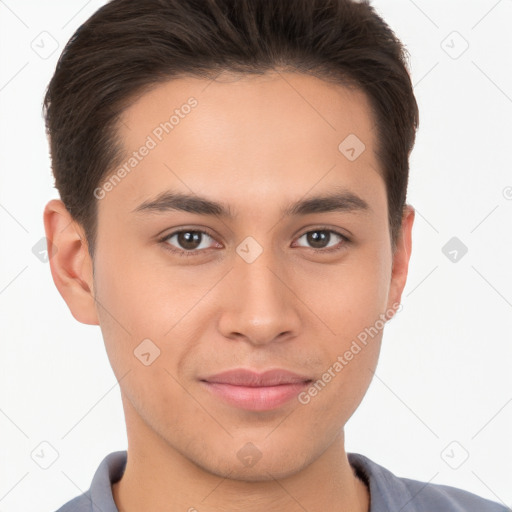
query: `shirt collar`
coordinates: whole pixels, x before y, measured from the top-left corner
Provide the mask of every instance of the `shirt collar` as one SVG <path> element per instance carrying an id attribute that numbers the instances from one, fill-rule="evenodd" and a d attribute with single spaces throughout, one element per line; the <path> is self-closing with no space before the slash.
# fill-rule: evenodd
<path id="1" fill-rule="evenodd" d="M 390 510 L 397 512 L 418 512 L 414 505 L 414 497 L 404 483 L 388 470 L 372 461 L 363 455 L 356 453 L 347 453 L 348 459 L 357 476 L 363 480 L 369 488 L 370 498 L 370 512 L 386 512 Z M 112 484 L 120 480 L 125 470 L 127 459 L 127 451 L 117 451 L 111 453 L 104 458 L 97 470 L 93 478 L 90 489 L 90 498 L 93 512 L 118 512 L 112 493 Z"/>

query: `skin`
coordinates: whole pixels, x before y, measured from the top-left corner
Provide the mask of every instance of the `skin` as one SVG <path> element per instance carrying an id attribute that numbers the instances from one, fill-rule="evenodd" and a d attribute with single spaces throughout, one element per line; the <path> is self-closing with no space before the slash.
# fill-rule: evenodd
<path id="1" fill-rule="evenodd" d="M 309 511 L 331 510 L 364 512 L 370 508 L 368 490 L 349 465 L 344 445 L 344 426 L 365 395 L 378 360 L 382 330 L 305 406 L 294 399 L 274 410 L 259 412 L 234 407 L 209 394 L 198 379 L 232 368 L 282 368 L 319 379 L 364 329 L 374 325 L 379 316 L 398 304 L 407 278 L 414 210 L 407 205 L 394 253 L 389 235 L 386 189 L 374 151 L 376 131 L 365 94 L 301 74 L 272 72 L 259 77 L 224 74 L 213 81 L 187 77 L 165 83 L 146 93 L 126 109 L 119 130 L 128 156 L 140 147 L 155 128 L 193 95 L 199 104 L 122 180 L 99 201 L 97 245 L 93 266 L 81 226 L 74 222 L 59 199 L 48 202 L 44 215 L 46 236 L 59 249 L 50 261 L 54 281 L 76 320 L 101 327 L 108 356 L 121 390 L 128 434 L 128 462 L 122 479 L 112 487 L 119 511 L 155 510 L 170 511 L 186 510 Z M 235 216 L 231 219 L 179 211 L 143 213 L 132 210 L 167 189 L 203 196 L 229 204 Z M 368 211 L 323 212 L 283 217 L 280 211 L 294 201 L 331 191 L 340 186 L 368 202 Z M 185 250 L 176 236 L 162 243 L 161 237 L 181 229 L 208 230 L 194 256 L 182 256 L 165 249 Z M 367 149 L 353 162 L 337 149 L 348 134 L 356 134 Z M 160 349 L 160 356 L 146 367 L 133 352 L 147 337 Z M 328 229 L 346 235 L 349 243 L 333 234 L 324 246 L 342 248 L 330 254 L 303 235 Z M 264 250 L 251 264 L 238 255 L 236 247 L 250 235 Z M 236 454 L 250 441 L 262 457 L 251 467 L 243 464 Z"/>

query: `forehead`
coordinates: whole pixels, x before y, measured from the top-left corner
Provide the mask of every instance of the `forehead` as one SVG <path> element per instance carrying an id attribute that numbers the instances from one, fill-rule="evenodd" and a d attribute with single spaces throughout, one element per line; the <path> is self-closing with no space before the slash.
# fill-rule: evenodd
<path id="1" fill-rule="evenodd" d="M 261 76 L 224 73 L 213 80 L 185 77 L 159 84 L 141 96 L 125 110 L 118 128 L 125 155 L 126 176 L 116 188 L 115 195 L 119 198 L 124 194 L 131 207 L 166 188 L 225 198 L 253 197 L 255 201 L 263 199 L 270 201 L 291 192 L 290 186 L 303 194 L 316 187 L 326 190 L 333 184 L 368 190 L 383 185 L 374 151 L 376 130 L 367 97 L 362 91 L 326 82 L 318 78 L 296 73 L 272 72 Z"/>
<path id="2" fill-rule="evenodd" d="M 252 147 L 257 148 L 274 140 L 274 135 L 291 133 L 298 149 L 306 139 L 316 144 L 318 137 L 326 138 L 326 143 L 332 142 L 337 151 L 337 141 L 352 133 L 358 136 L 368 146 L 373 146 L 374 122 L 367 97 L 363 91 L 324 81 L 318 78 L 298 73 L 282 72 L 270 72 L 263 75 L 240 75 L 224 72 L 213 81 L 191 77 L 174 79 L 157 85 L 141 96 L 124 111 L 119 129 L 127 149 L 137 146 L 144 135 L 153 133 L 160 124 L 170 121 L 173 113 L 180 118 L 173 121 L 172 139 L 190 139 L 186 124 L 193 124 L 196 137 L 202 140 L 205 150 L 212 150 L 208 145 L 218 137 L 228 136 L 235 142 L 247 141 L 247 135 L 259 135 L 260 139 L 252 141 Z M 191 109 L 185 108 L 192 98 L 198 103 Z M 192 119 L 184 123 L 180 122 L 188 118 Z"/>

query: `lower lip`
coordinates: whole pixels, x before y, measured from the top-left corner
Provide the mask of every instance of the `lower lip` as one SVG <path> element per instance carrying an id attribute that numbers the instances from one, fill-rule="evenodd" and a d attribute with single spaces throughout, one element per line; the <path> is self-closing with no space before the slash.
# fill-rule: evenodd
<path id="1" fill-rule="evenodd" d="M 283 384 L 275 386 L 253 387 L 240 386 L 220 383 L 212 383 L 205 381 L 201 382 L 214 394 L 220 397 L 234 406 L 248 410 L 261 411 L 276 409 L 295 397 L 311 383 L 307 382 L 288 384 Z"/>

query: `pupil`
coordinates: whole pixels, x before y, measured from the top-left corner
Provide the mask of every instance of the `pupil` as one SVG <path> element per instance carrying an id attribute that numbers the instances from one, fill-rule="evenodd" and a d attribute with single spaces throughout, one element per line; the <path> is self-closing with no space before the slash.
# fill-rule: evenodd
<path id="1" fill-rule="evenodd" d="M 308 242 L 312 247 L 317 248 L 321 248 L 325 247 L 325 243 L 328 243 L 330 238 L 330 233 L 323 231 L 315 231 L 308 233 Z M 319 243 L 320 240 L 320 245 Z"/>
<path id="2" fill-rule="evenodd" d="M 196 249 L 199 244 L 200 246 L 201 238 L 201 233 L 197 232 L 182 232 L 178 234 L 178 241 L 181 246 L 185 249 Z"/>

